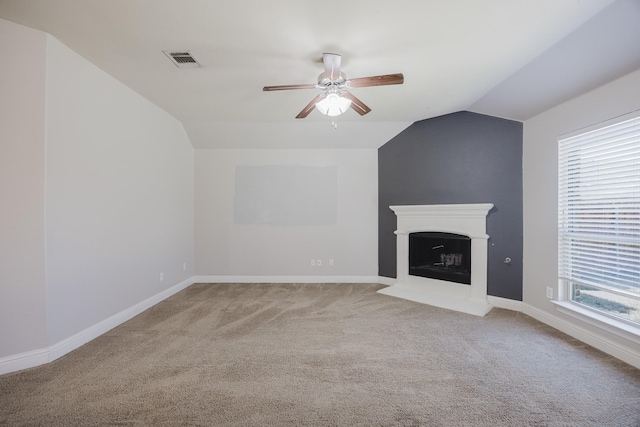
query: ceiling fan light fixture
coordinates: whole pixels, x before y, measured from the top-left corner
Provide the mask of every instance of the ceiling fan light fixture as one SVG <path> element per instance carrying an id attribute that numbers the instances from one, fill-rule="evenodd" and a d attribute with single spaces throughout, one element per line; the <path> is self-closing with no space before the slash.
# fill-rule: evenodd
<path id="1" fill-rule="evenodd" d="M 315 104 L 316 108 L 323 114 L 328 116 L 333 117 L 340 115 L 346 112 L 349 108 L 351 104 L 351 100 L 347 98 L 342 97 L 335 93 L 330 93 Z"/>
<path id="2" fill-rule="evenodd" d="M 336 126 L 336 117 L 346 112 L 347 109 L 351 108 L 362 116 L 369 113 L 371 109 L 348 90 L 352 88 L 356 88 L 402 84 L 405 80 L 402 73 L 391 74 L 363 77 L 347 80 L 346 75 L 340 70 L 341 62 L 341 55 L 324 52 L 322 60 L 325 71 L 319 75 L 317 84 L 303 84 L 264 86 L 262 91 L 273 91 L 299 89 L 318 89 L 322 91 L 309 102 L 295 118 L 304 120 L 315 108 L 322 114 L 333 118 L 332 123 Z"/>

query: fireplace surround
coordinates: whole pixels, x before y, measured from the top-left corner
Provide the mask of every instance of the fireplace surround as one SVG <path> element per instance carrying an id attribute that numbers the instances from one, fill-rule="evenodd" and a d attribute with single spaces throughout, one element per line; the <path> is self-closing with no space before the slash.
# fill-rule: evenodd
<path id="1" fill-rule="evenodd" d="M 395 231 L 397 244 L 397 281 L 391 286 L 380 290 L 379 293 L 480 316 L 484 316 L 492 307 L 487 298 L 487 281 L 488 237 L 486 233 L 486 216 L 493 207 L 493 203 L 477 204 L 423 205 L 391 206 L 397 217 L 397 230 Z M 409 236 L 417 233 L 437 233 L 436 236 L 444 233 L 469 238 L 471 242 L 470 284 L 460 283 L 441 278 L 422 277 L 409 269 Z M 460 251 L 441 252 L 452 257 L 443 259 L 443 263 L 456 262 L 455 257 Z"/>

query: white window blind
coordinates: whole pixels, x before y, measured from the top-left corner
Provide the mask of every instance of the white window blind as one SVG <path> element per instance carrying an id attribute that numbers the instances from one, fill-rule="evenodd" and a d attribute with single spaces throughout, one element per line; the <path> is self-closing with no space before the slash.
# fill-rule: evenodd
<path id="1" fill-rule="evenodd" d="M 635 116 L 594 130 L 559 139 L 559 270 L 560 282 L 566 285 L 570 299 L 578 300 L 580 285 L 585 289 L 602 291 L 627 299 L 640 300 L 640 117 Z"/>

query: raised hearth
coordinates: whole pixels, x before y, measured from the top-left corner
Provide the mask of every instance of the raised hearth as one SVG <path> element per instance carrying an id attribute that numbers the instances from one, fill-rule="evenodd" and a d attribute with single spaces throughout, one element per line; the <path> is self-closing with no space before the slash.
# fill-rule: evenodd
<path id="1" fill-rule="evenodd" d="M 378 291 L 379 293 L 476 315 L 483 316 L 490 311 L 492 307 L 487 298 L 487 265 L 488 253 L 487 242 L 489 237 L 486 233 L 486 217 L 494 204 L 453 204 L 449 205 L 423 205 L 391 206 L 397 217 L 397 275 L 396 284 Z M 448 233 L 460 236 L 467 236 L 471 241 L 470 284 L 458 283 L 452 281 L 423 277 L 411 273 L 409 266 L 409 236 L 416 233 Z"/>

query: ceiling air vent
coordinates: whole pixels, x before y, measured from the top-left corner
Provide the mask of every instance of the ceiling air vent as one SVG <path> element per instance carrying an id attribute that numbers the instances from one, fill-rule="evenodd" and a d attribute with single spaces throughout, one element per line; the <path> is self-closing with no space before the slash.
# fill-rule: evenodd
<path id="1" fill-rule="evenodd" d="M 172 62 L 179 68 L 194 68 L 201 67 L 201 65 L 193 56 L 190 51 L 181 51 L 175 52 L 163 51 Z"/>

